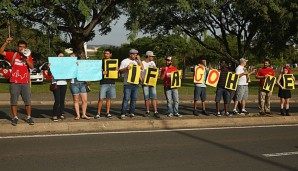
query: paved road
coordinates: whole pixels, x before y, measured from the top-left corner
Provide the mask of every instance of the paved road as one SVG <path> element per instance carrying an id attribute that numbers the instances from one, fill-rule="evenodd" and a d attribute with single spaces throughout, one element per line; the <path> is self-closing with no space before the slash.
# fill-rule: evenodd
<path id="1" fill-rule="evenodd" d="M 291 170 L 298 170 L 298 135 L 297 137 L 298 126 L 290 126 L 288 127 L 254 128 L 207 130 L 180 131 L 172 132 L 154 132 L 138 133 L 104 134 L 71 136 L 18 138 L 0 139 L 0 156 L 1 170 L 105 170 L 192 170 L 219 170 L 226 171 L 235 170 L 239 171 L 254 170 L 266 170 L 270 171 Z M 275 157 L 265 157 L 263 154 L 280 153 L 283 152 L 295 152 L 291 155 Z"/>
<path id="2" fill-rule="evenodd" d="M 32 116 L 35 118 L 50 118 L 52 114 L 52 106 L 44 105 L 40 106 L 33 106 L 32 109 Z M 194 105 L 190 103 L 186 103 L 184 104 L 180 104 L 179 107 L 180 114 L 185 115 L 187 116 L 185 117 L 192 117 L 193 106 Z M 7 106 L 1 106 L 0 113 L 0 119 L 9 119 L 11 118 L 10 111 L 10 106 L 5 105 Z M 65 109 L 65 113 L 67 118 L 73 118 L 75 114 L 74 110 L 72 105 L 67 105 Z M 97 105 L 92 104 L 88 106 L 87 113 L 90 117 L 96 115 L 97 111 Z M 257 114 L 258 112 L 258 107 L 257 103 L 249 103 L 247 107 L 247 110 L 251 113 Z M 114 104 L 111 108 L 111 114 L 114 115 L 118 115 L 120 114 L 121 104 Z M 273 114 L 278 114 L 278 116 L 280 112 L 280 108 L 278 103 L 271 103 L 271 109 Z M 144 105 L 140 104 L 137 104 L 135 114 L 141 116 L 145 111 Z M 292 115 L 297 115 L 298 109 L 298 104 L 294 103 L 290 105 Z M 207 110 L 212 113 L 214 114 L 216 112 L 214 103 L 207 103 Z M 158 105 L 159 112 L 161 113 L 163 117 L 165 117 L 166 111 L 166 105 L 164 104 L 162 105 Z M 19 110 L 20 118 L 25 118 L 25 112 L 24 107 L 20 105 Z M 230 105 L 230 110 L 232 110 L 232 105 Z M 205 116 L 200 115 L 200 117 L 204 118 Z M 223 108 L 223 105 L 221 105 L 221 108 Z M 105 109 L 102 110 L 105 112 Z M 200 105 L 199 108 L 200 110 Z"/>

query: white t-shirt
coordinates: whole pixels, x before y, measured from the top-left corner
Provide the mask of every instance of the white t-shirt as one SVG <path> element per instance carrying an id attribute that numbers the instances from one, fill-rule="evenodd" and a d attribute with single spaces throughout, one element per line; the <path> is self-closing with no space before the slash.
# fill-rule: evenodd
<path id="1" fill-rule="evenodd" d="M 242 75 L 244 76 L 239 77 L 238 84 L 239 85 L 248 85 L 247 79 L 247 75 Z M 244 67 L 240 65 L 235 69 L 235 73 L 237 74 L 241 74 L 245 72 L 244 69 Z"/>
<path id="2" fill-rule="evenodd" d="M 143 66 L 143 70 L 141 72 L 141 76 L 143 80 L 144 80 L 146 72 L 148 67 L 153 67 L 151 68 L 156 67 L 156 65 L 154 61 L 146 62 L 147 61 L 142 61 Z"/>
<path id="3" fill-rule="evenodd" d="M 138 65 L 137 60 L 132 60 L 128 58 L 127 58 L 123 60 L 122 59 L 120 66 L 119 70 L 120 69 L 121 69 L 125 68 L 132 63 L 135 65 Z M 125 85 L 129 84 L 127 82 L 128 75 L 128 73 L 127 69 L 124 73 L 124 85 Z"/>
<path id="4" fill-rule="evenodd" d="M 61 79 L 57 80 L 53 78 L 52 80 L 52 84 L 56 83 L 58 85 L 67 85 L 67 81 L 63 79 L 64 80 Z"/>

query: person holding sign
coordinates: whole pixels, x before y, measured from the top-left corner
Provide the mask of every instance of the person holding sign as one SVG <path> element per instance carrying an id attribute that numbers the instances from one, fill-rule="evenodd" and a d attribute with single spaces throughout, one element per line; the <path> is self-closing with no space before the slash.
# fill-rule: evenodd
<path id="1" fill-rule="evenodd" d="M 244 114 L 248 114 L 249 112 L 245 109 L 246 105 L 246 101 L 248 98 L 248 76 L 256 71 L 256 69 L 255 69 L 250 72 L 245 71 L 245 68 L 244 68 L 246 65 L 248 60 L 241 58 L 239 61 L 240 65 L 235 69 L 235 73 L 239 75 L 238 85 L 236 91 L 234 104 L 234 108 L 232 112 L 234 115 L 238 114 L 238 111 L 236 109 L 238 105 L 238 103 L 241 103 L 241 108 L 242 108 L 240 112 Z"/>
<path id="2" fill-rule="evenodd" d="M 86 82 L 82 81 L 78 81 L 77 78 L 72 78 L 70 84 L 70 89 L 73 96 L 73 99 L 75 111 L 76 115 L 75 120 L 79 120 L 80 118 L 88 120 L 90 120 L 90 116 L 89 118 L 86 114 L 87 106 L 87 95 Z M 80 107 L 79 100 L 81 97 L 82 105 L 82 116 L 80 116 Z M 75 57 L 76 55 L 77 54 L 73 53 L 69 55 L 72 57 Z M 78 59 L 80 59 L 79 57 Z M 78 63 L 77 64 L 78 66 Z"/>
<path id="3" fill-rule="evenodd" d="M 57 89 L 52 90 L 53 92 L 54 97 L 55 101 L 53 107 L 52 121 L 56 122 L 59 121 L 58 118 L 59 116 L 61 120 L 62 119 L 66 118 L 64 117 L 65 99 L 67 88 L 67 81 L 64 79 L 55 79 L 53 76 L 52 81 L 51 85 L 52 84 L 56 84 Z M 64 57 L 64 53 L 60 51 L 58 52 L 57 53 L 57 57 Z M 51 71 L 50 69 L 50 73 L 51 75 Z"/>
<path id="4" fill-rule="evenodd" d="M 274 71 L 270 66 L 270 61 L 269 59 L 265 59 L 264 62 L 264 67 L 260 68 L 258 71 L 258 72 L 255 77 L 258 79 L 260 79 L 259 84 L 259 95 L 258 93 L 259 109 L 260 110 L 259 112 L 261 115 L 270 114 L 270 98 L 272 94 L 272 92 L 263 89 L 263 88 L 265 81 L 266 78 L 270 76 L 274 76 Z"/>
<path id="5" fill-rule="evenodd" d="M 206 57 L 202 55 L 201 57 L 200 55 L 200 64 L 196 65 L 199 67 L 196 70 L 198 71 L 200 69 L 205 71 L 204 72 L 200 77 L 199 79 L 202 79 L 202 83 L 193 83 L 195 84 L 194 93 L 194 106 L 193 115 L 198 116 L 199 116 L 199 114 L 197 110 L 198 102 L 198 100 L 201 100 L 202 106 L 202 114 L 209 116 L 209 114 L 210 113 L 206 112 L 206 103 L 205 103 L 207 95 L 206 91 L 206 87 L 207 87 L 205 83 L 207 78 L 208 73 L 208 69 L 206 65 Z M 194 76 L 197 77 L 198 72 L 197 72 L 196 71 Z"/>
<path id="6" fill-rule="evenodd" d="M 178 71 L 178 69 L 172 65 L 173 60 L 171 56 L 165 58 L 166 62 L 166 67 L 163 67 L 161 70 L 160 80 L 164 80 L 164 91 L 166 96 L 167 102 L 167 116 L 170 117 L 174 116 L 178 117 L 182 117 L 182 115 L 180 115 L 178 111 L 179 103 L 179 98 L 178 89 L 176 88 L 171 88 L 172 80 L 171 81 L 171 76 L 174 71 Z M 181 79 L 181 76 L 176 79 Z M 175 80 L 174 78 L 173 80 Z"/>
<path id="7" fill-rule="evenodd" d="M 100 82 L 100 91 L 98 103 L 97 108 L 98 106 L 98 111 L 96 116 L 93 118 L 98 119 L 99 119 L 101 114 L 101 110 L 104 99 L 106 99 L 106 117 L 110 119 L 112 119 L 112 115 L 110 113 L 111 98 L 116 98 L 115 79 L 107 78 L 103 77 L 105 76 L 109 74 L 109 69 L 113 69 L 109 67 L 109 63 L 107 63 L 111 58 L 112 57 L 112 53 L 111 49 L 105 49 L 104 52 L 104 58 L 102 63 L 103 69 L 103 76 L 102 80 Z M 113 68 L 118 71 L 118 67 Z M 106 63 L 107 65 L 107 66 L 105 65 Z"/>
<path id="8" fill-rule="evenodd" d="M 25 51 L 29 52 L 30 50 L 28 48 L 26 51 L 27 45 L 26 41 L 20 40 L 17 44 L 18 47 L 16 52 L 6 52 L 5 50 L 6 46 L 14 39 L 12 37 L 8 37 L 0 49 L 0 53 L 5 59 L 9 61 L 12 66 L 12 71 L 11 75 L 9 88 L 11 97 L 10 99 L 11 111 L 13 116 L 11 124 L 15 126 L 18 124 L 17 108 L 18 100 L 19 95 L 21 95 L 25 105 L 25 108 L 27 116 L 27 121 L 29 125 L 34 125 L 33 118 L 32 120 L 31 113 L 31 98 L 30 79 L 30 75 L 29 68 L 32 69 L 34 68 L 33 64 L 33 60 L 32 56 L 28 52 L 26 55 Z"/>
<path id="9" fill-rule="evenodd" d="M 284 78 L 285 74 L 289 74 L 289 75 L 288 75 L 291 80 L 291 81 L 295 82 L 295 78 L 292 74 L 291 76 L 290 73 L 290 67 L 289 66 L 285 66 L 284 68 L 283 66 L 283 70 L 282 72 L 279 76 L 277 80 L 277 84 L 279 85 L 278 97 L 280 97 L 280 107 L 281 115 L 285 116 L 290 116 L 289 111 L 289 103 L 291 96 L 291 90 L 287 89 L 286 86 L 287 83 L 285 79 L 287 78 Z M 284 103 L 286 107 L 286 113 L 284 113 Z"/>
<path id="10" fill-rule="evenodd" d="M 156 118 L 160 118 L 160 116 L 157 110 L 157 106 L 156 101 L 157 97 L 156 88 L 156 83 L 155 81 L 155 85 L 148 85 L 150 81 L 150 78 L 154 79 L 158 77 L 158 68 L 157 68 L 155 63 L 153 60 L 155 56 L 153 52 L 151 51 L 147 51 L 146 54 L 146 59 L 142 61 L 143 67 L 144 67 L 142 71 L 141 75 L 143 82 L 143 91 L 146 109 L 146 111 L 145 115 L 150 115 L 150 110 L 149 112 L 150 104 L 150 100 L 151 98 L 151 103 L 154 109 L 154 115 Z M 147 76 L 146 74 L 147 72 Z"/>
<path id="11" fill-rule="evenodd" d="M 222 97 L 223 97 L 224 103 L 224 107 L 225 115 L 228 116 L 232 116 L 229 112 L 229 106 L 231 99 L 231 97 L 230 90 L 225 88 L 225 85 L 228 74 L 228 73 L 232 71 L 227 67 L 227 64 L 225 60 L 221 60 L 220 65 L 220 75 L 219 80 L 217 86 L 215 101 L 216 103 L 216 108 L 217 112 L 216 115 L 217 117 L 221 117 L 220 106 L 220 102 Z"/>
<path id="12" fill-rule="evenodd" d="M 128 116 L 133 117 L 134 117 L 134 114 L 136 103 L 138 96 L 139 82 L 138 78 L 140 78 L 140 71 L 138 67 L 142 70 L 143 69 L 143 65 L 138 54 L 138 51 L 134 49 L 131 49 L 129 58 L 127 58 L 121 61 L 119 72 L 124 73 L 124 89 L 123 91 L 124 95 L 122 103 L 121 113 L 120 117 L 121 119 L 125 119 L 126 110 L 127 110 L 128 102 L 130 99 L 130 107 Z M 127 79 L 130 78 L 130 80 Z"/>

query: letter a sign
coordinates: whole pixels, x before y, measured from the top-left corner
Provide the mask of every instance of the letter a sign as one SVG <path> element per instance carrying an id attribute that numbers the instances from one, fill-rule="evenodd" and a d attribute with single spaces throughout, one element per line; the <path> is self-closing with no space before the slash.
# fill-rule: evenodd
<path id="1" fill-rule="evenodd" d="M 144 84 L 150 86 L 156 86 L 158 75 L 158 68 L 150 68 L 150 67 L 146 70 L 146 74 L 144 80 Z"/>
<path id="2" fill-rule="evenodd" d="M 213 87 L 217 87 L 217 84 L 219 80 L 220 72 L 218 70 L 214 69 L 212 69 L 211 71 L 210 69 L 206 82 L 206 84 Z"/>
<path id="3" fill-rule="evenodd" d="M 130 83 L 135 84 L 139 84 L 140 72 L 141 72 L 140 67 L 141 66 L 130 64 L 131 68 L 128 72 L 128 77 L 127 82 Z"/>
<path id="4" fill-rule="evenodd" d="M 180 77 L 182 72 L 182 70 L 177 70 L 179 71 L 173 71 L 171 74 L 171 88 L 174 88 L 181 87 L 181 81 Z"/>
<path id="5" fill-rule="evenodd" d="M 196 66 L 195 69 L 194 79 L 194 83 L 204 83 L 205 73 L 205 67 L 201 65 L 200 66 Z"/>

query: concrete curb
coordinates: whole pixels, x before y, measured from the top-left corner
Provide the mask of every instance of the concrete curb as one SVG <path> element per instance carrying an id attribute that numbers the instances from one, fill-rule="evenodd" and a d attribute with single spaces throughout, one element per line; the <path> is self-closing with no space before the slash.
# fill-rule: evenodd
<path id="1" fill-rule="evenodd" d="M 12 126 L 8 120 L 0 120 L 0 135 L 3 136 L 37 134 L 54 134 L 71 133 L 94 132 L 128 131 L 150 130 L 163 129 L 172 129 L 195 128 L 203 128 L 226 127 L 240 127 L 249 126 L 272 125 L 281 125 L 298 124 L 298 116 L 280 116 L 266 117 L 268 116 L 260 117 L 237 117 L 207 118 L 209 119 L 201 118 L 168 118 L 156 119 L 152 118 L 144 119 L 139 119 L 135 118 L 124 120 L 110 120 L 106 119 L 100 120 L 86 120 L 74 121 L 71 119 L 64 121 L 56 122 L 52 122 L 48 119 L 41 119 L 35 118 L 35 125 L 31 126 L 20 119 L 18 126 Z"/>

